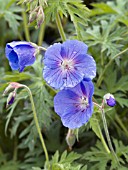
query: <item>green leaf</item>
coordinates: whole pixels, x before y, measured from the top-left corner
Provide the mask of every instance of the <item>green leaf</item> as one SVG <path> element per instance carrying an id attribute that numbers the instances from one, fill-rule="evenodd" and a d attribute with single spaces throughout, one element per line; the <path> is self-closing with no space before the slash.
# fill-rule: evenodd
<path id="1" fill-rule="evenodd" d="M 56 18 L 56 15 L 58 12 L 63 19 L 63 14 L 66 18 L 67 17 L 69 13 L 69 15 L 74 25 L 78 36 L 81 36 L 81 31 L 79 30 L 83 29 L 80 25 L 86 26 L 87 25 L 89 9 L 83 4 L 81 0 L 68 0 L 62 1 L 64 0 L 60 0 L 52 1 L 54 0 L 49 0 L 48 2 L 48 6 L 45 10 L 46 20 L 48 23 L 51 18 L 53 22 Z"/>
<path id="2" fill-rule="evenodd" d="M 8 161 L 7 163 L 1 166 L 0 165 L 0 170 L 16 170 L 20 168 L 20 166 L 18 162 L 14 161 Z"/>
<path id="3" fill-rule="evenodd" d="M 95 7 L 91 12 L 90 16 L 103 15 L 108 15 L 108 17 L 109 17 L 111 13 L 111 17 L 114 17 L 114 22 L 120 22 L 126 25 L 127 26 L 128 26 L 127 13 L 128 2 L 127 0 L 121 1 L 123 0 L 115 0 L 117 1 L 112 2 L 114 1 L 109 1 L 106 3 L 93 3 L 92 6 Z"/>
<path id="4" fill-rule="evenodd" d="M 81 166 L 82 166 L 81 164 L 79 165 L 75 164 L 77 165 L 74 165 L 75 162 L 73 162 L 81 157 L 81 155 L 74 152 L 69 152 L 71 153 L 67 154 L 67 151 L 64 151 L 61 156 L 60 156 L 58 151 L 56 151 L 56 152 L 52 158 L 51 162 L 52 170 L 80 170 Z M 60 157 L 60 159 L 58 158 Z"/>
<path id="5" fill-rule="evenodd" d="M 107 55 L 105 55 L 106 57 L 109 56 L 112 58 L 115 55 L 119 53 L 122 46 L 123 46 L 121 42 L 120 42 L 123 38 L 121 35 L 123 36 L 123 34 L 125 30 L 124 28 L 118 27 L 114 24 L 112 18 L 109 22 L 104 20 L 103 19 L 100 23 L 100 25 L 93 25 L 92 28 L 88 28 L 85 33 L 84 31 L 82 34 L 83 38 L 84 36 L 84 41 L 87 42 L 88 42 L 89 46 L 95 46 L 99 45 L 99 50 L 100 50 L 101 47 L 101 52 L 99 51 L 99 53 L 104 53 Z M 118 43 L 116 43 L 117 41 L 118 39 Z"/>
<path id="6" fill-rule="evenodd" d="M 0 6 L 0 13 L 3 18 L 4 16 L 5 21 L 7 21 L 9 25 L 9 26 L 13 31 L 15 34 L 18 32 L 19 20 L 22 20 L 22 17 L 19 15 L 15 13 L 18 13 L 22 11 L 22 8 L 16 6 L 14 2 L 16 1 L 14 0 L 6 0 L 5 2 L 0 0 L 0 4 L 3 4 L 1 5 Z"/>
<path id="7" fill-rule="evenodd" d="M 91 147 L 91 151 L 86 152 L 84 155 L 83 159 L 88 160 L 91 164 L 92 165 L 90 169 L 91 170 L 97 169 L 106 170 L 107 166 L 108 168 L 108 163 L 109 161 L 110 170 L 121 168 L 121 169 L 126 168 L 125 165 L 128 160 L 127 158 L 128 148 L 127 146 L 124 146 L 122 142 L 115 139 L 113 139 L 113 142 L 115 147 L 115 151 L 118 156 L 118 158 L 120 162 L 122 165 L 121 164 L 120 168 L 113 158 L 112 153 L 106 153 L 105 149 L 103 147 L 102 143 L 99 141 L 98 140 L 95 146 L 96 147 Z M 126 159 L 125 159 L 121 156 L 125 156 Z"/>
<path id="8" fill-rule="evenodd" d="M 90 119 L 89 121 L 90 125 L 90 126 L 94 132 L 97 136 L 97 137 L 101 139 L 101 132 L 102 134 L 100 127 L 100 123 L 101 119 L 102 118 L 98 117 L 98 114 L 97 116 L 95 112 Z"/>

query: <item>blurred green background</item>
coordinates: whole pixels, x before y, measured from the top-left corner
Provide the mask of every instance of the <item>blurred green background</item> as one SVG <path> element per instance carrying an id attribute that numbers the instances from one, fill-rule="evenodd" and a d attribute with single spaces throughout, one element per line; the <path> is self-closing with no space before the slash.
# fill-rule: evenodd
<path id="1" fill-rule="evenodd" d="M 114 0 L 109 1 L 93 0 L 81 2 L 80 0 L 76 1 L 66 0 L 67 1 L 57 0 L 48 0 L 48 6 L 44 5 L 45 21 L 38 30 L 36 26 L 36 21 L 28 25 L 29 20 L 29 16 L 33 9 L 35 4 L 39 5 L 37 0 L 23 2 L 23 0 L 19 1 L 13 0 L 0 0 L 0 93 L 1 97 L 0 104 L 0 170 L 40 170 L 44 168 L 45 158 L 35 126 L 32 113 L 31 106 L 27 92 L 24 90 L 19 90 L 14 103 L 10 107 L 6 109 L 6 102 L 7 96 L 3 97 L 2 94 L 8 82 L 13 81 L 28 85 L 32 92 L 34 99 L 39 121 L 48 151 L 53 170 L 103 170 L 128 169 L 128 94 L 128 52 L 121 52 L 128 48 L 128 0 Z M 15 40 L 24 40 L 33 42 L 41 46 L 47 47 L 53 43 L 61 40 L 56 23 L 55 14 L 60 13 L 62 23 L 67 39 L 78 39 L 86 43 L 89 47 L 89 53 L 95 58 L 97 65 L 97 75 L 94 81 L 95 89 L 94 100 L 100 104 L 104 95 L 109 92 L 115 96 L 117 103 L 114 108 L 105 107 L 108 126 L 114 149 L 118 156 L 121 164 L 120 169 L 115 162 L 111 154 L 107 154 L 101 142 L 101 133 L 105 137 L 101 116 L 98 109 L 94 107 L 94 114 L 88 123 L 75 132 L 79 139 L 75 143 L 71 152 L 70 152 L 65 140 L 68 128 L 63 127 L 60 119 L 54 111 L 53 104 L 53 98 L 56 92 L 47 86 L 43 79 L 42 74 L 43 62 L 42 64 L 43 53 L 38 56 L 36 62 L 31 67 L 27 67 L 23 73 L 19 73 L 11 70 L 7 59 L 5 56 L 5 49 L 6 43 Z M 60 160 L 62 154 L 66 149 L 70 157 L 65 156 L 63 161 Z M 42 0 L 43 5 L 45 0 Z"/>

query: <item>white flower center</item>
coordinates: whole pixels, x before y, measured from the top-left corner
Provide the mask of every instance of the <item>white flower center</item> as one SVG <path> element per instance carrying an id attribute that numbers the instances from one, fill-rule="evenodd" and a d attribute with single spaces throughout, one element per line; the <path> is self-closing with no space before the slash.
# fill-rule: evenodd
<path id="1" fill-rule="evenodd" d="M 70 70 L 74 68 L 74 64 L 73 60 L 66 60 L 66 59 L 62 61 L 61 66 L 63 70 Z"/>
<path id="2" fill-rule="evenodd" d="M 80 104 L 81 108 L 85 108 L 88 107 L 89 103 L 88 102 L 88 98 L 84 96 L 85 97 L 82 96 L 80 100 L 81 106 Z"/>

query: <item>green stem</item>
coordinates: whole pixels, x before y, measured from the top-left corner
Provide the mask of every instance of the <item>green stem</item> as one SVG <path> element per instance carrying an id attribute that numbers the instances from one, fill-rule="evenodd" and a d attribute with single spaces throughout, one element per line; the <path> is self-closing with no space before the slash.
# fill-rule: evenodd
<path id="1" fill-rule="evenodd" d="M 97 121 L 97 125 L 100 135 L 100 137 L 98 136 L 100 138 L 103 145 L 107 153 L 110 154 L 110 151 L 107 145 L 102 133 L 101 128 L 98 122 Z M 93 102 L 95 106 L 97 106 L 100 110 L 101 108 L 101 106 L 94 102 Z"/>
<path id="2" fill-rule="evenodd" d="M 30 97 L 30 99 L 32 107 L 34 118 L 36 127 L 39 135 L 42 146 L 45 154 L 46 160 L 48 162 L 49 162 L 49 158 L 47 150 L 45 144 L 42 134 L 40 128 L 37 116 L 35 107 L 32 94 L 30 89 L 25 85 L 22 85 L 22 87 L 23 87 L 27 90 Z"/>
<path id="3" fill-rule="evenodd" d="M 42 43 L 44 38 L 45 26 L 45 21 L 41 26 L 39 31 L 38 42 L 38 46 L 42 46 Z"/>
<path id="4" fill-rule="evenodd" d="M 101 50 L 101 64 L 102 68 L 104 64 L 104 61 L 102 49 Z"/>
<path id="5" fill-rule="evenodd" d="M 13 160 L 14 161 L 18 160 L 17 159 L 17 148 L 18 150 L 17 145 L 17 138 L 15 136 L 14 147 Z"/>
<path id="6" fill-rule="evenodd" d="M 124 53 L 128 50 L 128 48 L 126 48 L 126 49 L 122 51 L 113 57 L 108 63 L 105 67 L 103 71 L 99 77 L 98 81 L 97 82 L 97 83 L 98 88 L 101 84 L 102 83 L 103 77 L 107 69 L 111 64 L 113 61 L 114 60 L 119 56 Z"/>
<path id="7" fill-rule="evenodd" d="M 24 27 L 25 35 L 27 41 L 30 41 L 30 36 L 28 26 L 27 16 L 25 11 L 24 10 L 22 11 L 23 23 Z M 24 6 L 22 5 L 23 10 L 24 8 Z"/>
<path id="8" fill-rule="evenodd" d="M 104 110 L 105 109 L 101 108 L 101 113 L 104 127 L 105 133 L 107 138 L 108 144 L 112 153 L 115 158 L 115 159 L 120 166 L 120 164 L 118 158 L 113 148 L 110 137 L 107 125 L 107 122 L 105 116 Z"/>
<path id="9" fill-rule="evenodd" d="M 98 128 L 100 133 L 100 138 L 103 145 L 107 153 L 110 154 L 110 151 L 106 143 L 104 138 L 99 124 L 97 123 L 98 124 Z"/>
<path id="10" fill-rule="evenodd" d="M 66 38 L 62 25 L 59 14 L 57 14 L 56 17 L 56 22 L 60 35 L 63 42 L 66 41 Z"/>

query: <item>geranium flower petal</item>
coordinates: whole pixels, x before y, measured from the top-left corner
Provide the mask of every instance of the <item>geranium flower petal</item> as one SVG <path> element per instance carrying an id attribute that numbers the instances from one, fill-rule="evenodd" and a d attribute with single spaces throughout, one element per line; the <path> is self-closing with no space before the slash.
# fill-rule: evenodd
<path id="1" fill-rule="evenodd" d="M 79 96 L 75 93 L 68 89 L 67 90 L 63 90 L 58 93 L 57 94 L 54 98 L 54 100 L 55 112 L 59 114 L 60 116 L 64 114 L 67 114 L 69 112 L 74 112 L 74 110 L 75 104 L 79 104 Z M 63 109 L 63 113 L 62 111 Z"/>
<path id="2" fill-rule="evenodd" d="M 90 107 L 88 110 L 88 107 L 85 111 L 79 110 L 73 113 L 70 112 L 66 114 L 61 116 L 61 119 L 64 126 L 69 128 L 72 129 L 78 128 L 80 127 L 86 123 L 87 123 L 92 114 L 92 110 Z M 91 107 L 93 107 L 92 105 Z"/>
<path id="3" fill-rule="evenodd" d="M 32 47 L 28 45 L 19 45 L 14 47 L 14 51 L 16 52 L 19 59 L 20 72 L 23 71 L 24 67 L 27 66 L 32 65 L 35 61 L 36 59 L 34 55 L 35 51 L 35 48 Z"/>
<path id="4" fill-rule="evenodd" d="M 46 80 L 49 85 L 50 83 L 50 86 L 55 87 L 57 88 L 55 89 L 61 88 L 63 86 L 64 82 L 64 80 L 62 78 L 61 73 L 62 75 L 60 68 L 52 69 L 52 72 L 51 69 L 45 66 L 43 70 L 43 76 L 45 80 Z"/>
<path id="5" fill-rule="evenodd" d="M 44 65 L 46 61 L 47 63 L 49 61 L 50 63 L 50 60 L 58 61 L 62 60 L 61 51 L 61 43 L 56 43 L 48 47 L 46 53 L 45 51 L 44 61 Z"/>
<path id="6" fill-rule="evenodd" d="M 93 79 L 96 75 L 96 65 L 95 61 L 92 56 L 88 55 L 87 54 L 85 58 L 86 64 L 86 66 L 84 72 L 85 76 L 83 77 Z"/>
<path id="7" fill-rule="evenodd" d="M 80 54 L 86 54 L 88 49 L 87 45 L 84 43 L 80 41 L 76 40 L 69 40 L 65 41 L 62 45 L 62 46 L 65 50 L 65 54 L 68 59 L 70 59 L 74 58 L 74 57 L 79 55 Z"/>
<path id="8" fill-rule="evenodd" d="M 73 87 L 77 85 L 81 80 L 82 82 L 83 76 L 83 72 L 82 74 L 79 70 L 79 72 L 76 70 L 72 70 L 74 71 L 68 71 L 66 75 L 66 79 L 65 77 L 64 82 L 65 82 L 64 87 Z"/>
<path id="9" fill-rule="evenodd" d="M 83 81 L 73 88 L 63 89 L 62 91 L 58 92 L 56 96 L 54 98 L 54 105 L 55 111 L 61 118 L 63 125 L 71 129 L 78 128 L 87 122 L 91 116 L 93 111 L 93 107 L 92 96 L 94 91 L 94 87 L 92 81 L 89 79 L 84 79 L 84 81 Z M 85 100 L 88 102 L 84 104 L 84 101 Z M 81 99 L 85 99 L 83 100 Z"/>

